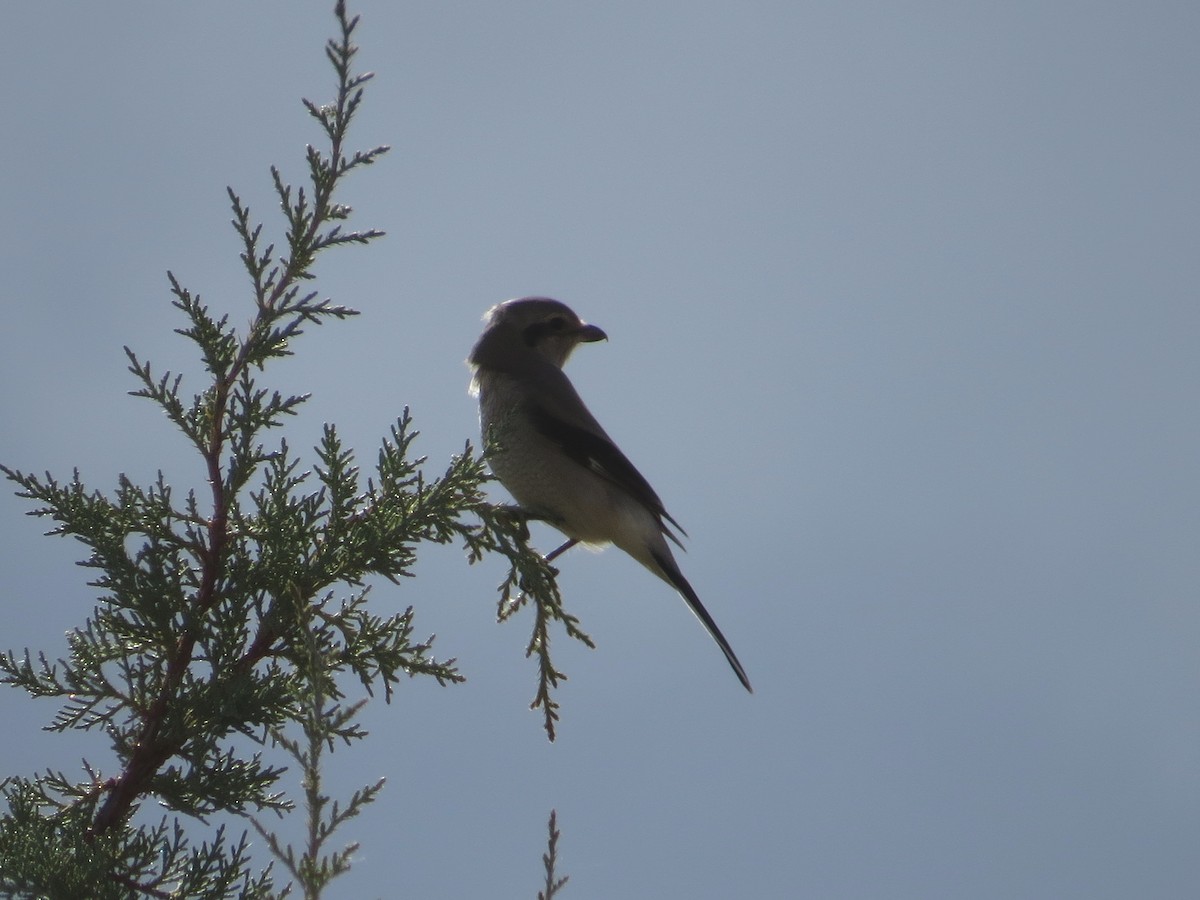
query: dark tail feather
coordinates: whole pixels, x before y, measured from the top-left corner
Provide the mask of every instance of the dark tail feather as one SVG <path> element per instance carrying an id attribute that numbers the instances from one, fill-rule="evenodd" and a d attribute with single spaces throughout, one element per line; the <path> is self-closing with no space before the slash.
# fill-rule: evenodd
<path id="1" fill-rule="evenodd" d="M 693 612 L 719 646 L 736 675 L 747 691 L 753 693 L 753 689 L 744 669 L 730 645 L 700 600 L 696 593 L 670 556 L 664 556 L 652 551 L 652 557 L 666 578 L 681 594 Z"/>

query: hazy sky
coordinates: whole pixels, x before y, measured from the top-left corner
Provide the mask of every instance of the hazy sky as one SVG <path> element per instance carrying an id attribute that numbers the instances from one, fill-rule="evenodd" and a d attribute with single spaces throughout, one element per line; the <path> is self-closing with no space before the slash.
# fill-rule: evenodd
<path id="1" fill-rule="evenodd" d="M 522 656 L 530 621 L 493 622 L 500 561 L 468 568 L 458 547 L 430 550 L 413 580 L 373 592 L 381 614 L 414 604 L 418 626 L 470 679 L 454 689 L 414 680 L 366 712 L 371 739 L 336 755 L 335 793 L 386 776 L 382 798 L 341 833 L 363 848 L 330 897 L 534 898 L 548 810 L 558 808 L 567 898 L 1191 898 L 1200 890 L 1200 419 L 1200 7 L 1194 3 L 380 2 L 361 2 L 360 65 L 376 72 L 353 139 L 395 149 L 346 185 L 355 225 L 387 230 L 385 241 L 323 258 L 318 289 L 364 315 L 309 332 L 265 383 L 315 397 L 286 433 L 294 447 L 311 447 L 331 420 L 368 465 L 391 422 L 409 404 L 433 473 L 478 432 L 463 361 L 491 303 L 534 292 L 561 298 L 611 338 L 580 349 L 567 372 L 692 537 L 682 566 L 746 665 L 757 692 L 748 696 L 673 592 L 617 552 L 564 556 L 560 585 L 598 649 L 556 643 L 566 673 L 559 741 L 548 745 L 530 702 L 536 667 Z M 159 467 L 177 488 L 202 485 L 202 468 L 151 403 L 129 397 L 123 343 L 163 368 L 201 374 L 167 294 L 166 269 L 238 322 L 252 310 L 223 188 L 233 184 L 261 217 L 273 216 L 267 166 L 301 179 L 303 143 L 320 139 L 298 99 L 330 100 L 333 77 L 321 53 L 334 21 L 324 3 L 14 4 L 0 33 L 0 69 L 9 100 L 3 144 L 3 463 L 112 488 L 120 472 L 145 483 Z M 3 647 L 61 653 L 94 604 L 78 543 L 44 538 L 25 501 L 0 493 Z M 55 708 L 8 690 L 0 695 L 7 731 L 0 774 L 113 765 L 105 738 L 41 735 Z"/>

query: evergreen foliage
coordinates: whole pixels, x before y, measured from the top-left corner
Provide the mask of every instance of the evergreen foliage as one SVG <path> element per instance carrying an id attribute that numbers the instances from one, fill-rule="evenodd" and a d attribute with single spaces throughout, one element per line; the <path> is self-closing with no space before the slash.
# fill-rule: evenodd
<path id="1" fill-rule="evenodd" d="M 85 762 L 83 781 L 55 771 L 3 781 L 6 809 L 0 817 L 0 894 L 16 897 L 276 897 L 298 889 L 311 898 L 348 867 L 355 845 L 329 850 L 331 833 L 377 797 L 383 782 L 363 787 L 340 805 L 321 792 L 324 755 L 366 737 L 355 718 L 369 695 L 390 701 L 400 676 L 427 676 L 447 685 L 464 680 L 453 660 L 434 657 L 432 641 L 415 638 L 414 610 L 381 617 L 368 607 L 368 578 L 408 576 L 420 544 L 462 542 L 471 562 L 499 553 L 511 566 L 500 592 L 501 619 L 528 603 L 534 607 L 534 631 L 527 652 L 540 660 L 536 701 L 552 740 L 559 709 L 550 692 L 563 676 L 550 662 L 549 625 L 553 621 L 591 645 L 562 604 L 550 566 L 530 548 L 520 513 L 485 501 L 486 461 L 468 445 L 434 478 L 410 452 L 416 433 L 407 409 L 383 441 L 373 470 L 365 477 L 333 426 L 326 427 L 311 468 L 272 432 L 308 398 L 264 387 L 261 380 L 271 361 L 290 354 L 306 328 L 357 314 L 310 291 L 316 257 L 337 246 L 373 243 L 381 231 L 343 230 L 352 210 L 333 199 L 344 176 L 377 162 L 387 147 L 349 153 L 344 142 L 371 75 L 352 72 L 356 21 L 337 3 L 338 34 L 325 49 L 338 79 L 335 102 L 304 105 L 325 136 L 325 149 L 308 148 L 306 186 L 294 190 L 274 167 L 270 172 L 286 222 L 285 251 L 278 253 L 232 189 L 233 222 L 254 296 L 253 319 L 240 331 L 169 274 L 171 294 L 205 369 L 203 389 L 188 396 L 182 375 L 157 369 L 126 347 L 137 395 L 157 404 L 200 456 L 207 476 L 205 486 L 179 491 L 161 474 L 147 487 L 121 477 L 111 497 L 84 485 L 77 472 L 67 480 L 0 467 L 54 530 L 82 541 L 100 598 L 86 623 L 72 632 L 64 659 L 26 651 L 0 653 L 0 681 L 62 704 L 48 730 L 103 731 L 115 758 L 110 772 Z M 302 772 L 306 842 L 295 849 L 262 824 L 262 813 L 290 813 L 297 802 L 281 791 L 282 750 Z M 247 817 L 288 877 L 281 883 L 275 865 L 251 858 L 248 831 L 235 838 L 207 820 L 214 815 Z M 155 802 L 168 812 L 156 822 L 144 814 Z M 358 700 L 345 694 L 357 683 L 363 688 Z"/>

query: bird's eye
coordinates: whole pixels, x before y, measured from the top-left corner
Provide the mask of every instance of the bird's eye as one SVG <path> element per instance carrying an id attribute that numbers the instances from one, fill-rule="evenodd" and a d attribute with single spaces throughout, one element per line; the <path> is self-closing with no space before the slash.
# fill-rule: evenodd
<path id="1" fill-rule="evenodd" d="M 523 332 L 523 338 L 526 346 L 533 347 L 549 336 L 562 334 L 568 332 L 570 323 L 564 316 L 554 316 L 548 319 L 536 322 L 526 327 Z"/>

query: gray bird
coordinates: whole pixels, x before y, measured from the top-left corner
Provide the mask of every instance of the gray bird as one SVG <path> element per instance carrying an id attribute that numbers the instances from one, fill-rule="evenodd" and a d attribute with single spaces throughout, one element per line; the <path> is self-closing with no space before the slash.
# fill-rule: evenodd
<path id="1" fill-rule="evenodd" d="M 473 370 L 472 393 L 478 395 L 483 435 L 494 435 L 499 447 L 490 460 L 493 471 L 528 516 L 546 521 L 564 533 L 569 540 L 546 557 L 549 561 L 578 542 L 590 545 L 614 544 L 679 592 L 719 646 L 746 690 L 753 689 L 737 656 L 678 567 L 667 539 L 683 546 L 665 522 L 687 535 L 666 511 L 660 498 L 590 413 L 562 369 L 577 344 L 608 339 L 603 329 L 582 321 L 569 307 L 553 299 L 534 297 L 506 301 L 490 309 L 485 316 L 486 327 L 467 360 Z"/>

